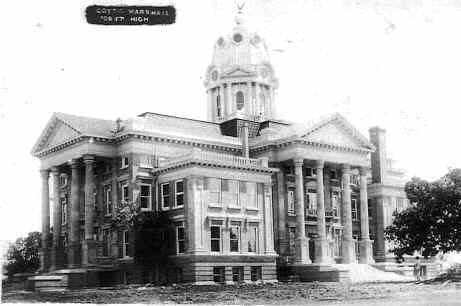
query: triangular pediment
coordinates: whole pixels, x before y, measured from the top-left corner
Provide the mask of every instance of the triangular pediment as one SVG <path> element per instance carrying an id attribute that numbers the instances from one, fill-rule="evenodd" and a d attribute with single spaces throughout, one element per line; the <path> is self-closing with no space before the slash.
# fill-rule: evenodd
<path id="1" fill-rule="evenodd" d="M 55 146 L 66 142 L 80 136 L 81 134 L 78 130 L 72 127 L 65 122 L 60 120 L 55 114 L 50 120 L 33 148 L 32 153 L 35 153 Z"/>
<path id="2" fill-rule="evenodd" d="M 305 131 L 301 137 L 302 139 L 318 143 L 327 144 L 344 147 L 356 149 L 374 150 L 373 145 L 350 124 L 345 118 L 338 114 L 334 114 L 334 115 L 322 121 Z"/>
<path id="3" fill-rule="evenodd" d="M 223 77 L 245 77 L 253 75 L 254 74 L 250 71 L 248 71 L 239 67 L 238 67 L 224 73 Z"/>

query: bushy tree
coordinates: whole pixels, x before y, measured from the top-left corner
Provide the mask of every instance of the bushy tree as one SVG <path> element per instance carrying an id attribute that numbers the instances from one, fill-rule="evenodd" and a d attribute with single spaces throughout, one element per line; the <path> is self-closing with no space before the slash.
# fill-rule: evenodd
<path id="1" fill-rule="evenodd" d="M 10 245 L 8 249 L 6 258 L 7 260 L 5 267 L 8 275 L 12 275 L 16 273 L 26 273 L 35 272 L 40 266 L 39 250 L 41 246 L 41 232 L 30 232 L 27 237 L 18 238 L 15 243 Z"/>
<path id="2" fill-rule="evenodd" d="M 386 230 L 386 237 L 395 243 L 392 251 L 399 257 L 405 254 L 412 255 L 415 251 L 419 251 L 425 257 L 432 256 L 440 252 L 457 251 L 461 251 L 461 169 L 452 169 L 443 177 L 433 182 L 429 182 L 418 178 L 414 178 L 405 185 L 405 191 L 410 202 L 414 204 L 409 208 L 395 215 L 394 221 Z"/>

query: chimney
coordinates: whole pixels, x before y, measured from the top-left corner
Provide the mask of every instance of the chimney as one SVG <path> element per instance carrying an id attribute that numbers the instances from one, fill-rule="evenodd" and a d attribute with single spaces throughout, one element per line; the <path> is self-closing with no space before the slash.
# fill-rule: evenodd
<path id="1" fill-rule="evenodd" d="M 243 122 L 241 129 L 242 147 L 242 156 L 248 158 L 249 158 L 249 127 L 247 122 Z"/>
<path id="2" fill-rule="evenodd" d="M 384 183 L 385 179 L 387 166 L 386 147 L 386 130 L 377 126 L 369 129 L 370 141 L 376 148 L 375 152 L 371 153 L 372 183 L 376 183 L 379 184 Z"/>

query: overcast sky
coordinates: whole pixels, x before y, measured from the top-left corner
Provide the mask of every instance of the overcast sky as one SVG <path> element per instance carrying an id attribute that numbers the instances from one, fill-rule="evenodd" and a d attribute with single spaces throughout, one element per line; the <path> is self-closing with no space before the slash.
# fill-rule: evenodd
<path id="1" fill-rule="evenodd" d="M 211 60 L 213 45 L 219 35 L 228 33 L 233 29 L 236 5 L 234 1 L 162 1 L 98 1 L 97 4 L 174 4 L 177 9 L 177 23 L 169 26 L 109 27 L 86 24 L 83 12 L 93 1 L 25 1 L 3 0 L 0 6 L 0 119 L 2 174 L 0 179 L 1 239 L 13 239 L 30 231 L 40 229 L 40 186 L 39 163 L 29 152 L 54 111 L 110 119 L 127 118 L 149 111 L 206 120 L 206 96 L 203 84 L 204 73 Z M 389 154 L 399 162 L 398 166 L 406 170 L 409 177 L 416 175 L 428 179 L 435 179 L 446 173 L 449 167 L 461 167 L 461 145 L 459 139 L 459 116 L 461 61 L 461 1 L 327 1 L 246 1 L 244 12 L 247 27 L 265 38 L 280 86 L 276 96 L 279 117 L 298 122 L 306 122 L 332 112 L 340 112 L 367 137 L 369 127 L 379 125 L 387 130 Z"/>

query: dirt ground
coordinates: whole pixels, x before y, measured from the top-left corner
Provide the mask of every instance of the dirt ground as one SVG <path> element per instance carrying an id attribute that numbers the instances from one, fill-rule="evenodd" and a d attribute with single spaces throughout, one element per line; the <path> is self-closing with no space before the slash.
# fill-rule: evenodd
<path id="1" fill-rule="evenodd" d="M 255 285 L 229 286 L 186 286 L 152 287 L 138 286 L 76 290 L 61 292 L 2 292 L 2 303 L 43 303 L 48 302 L 71 303 L 86 303 L 117 304 L 134 303 L 155 304 L 166 303 L 195 304 L 199 303 L 214 304 L 275 304 L 279 305 L 294 304 L 303 304 L 326 305 L 336 304 L 349 305 L 461 305 L 461 283 L 448 280 L 442 280 L 417 284 L 413 282 L 395 283 L 342 284 L 338 283 L 286 283 Z"/>

